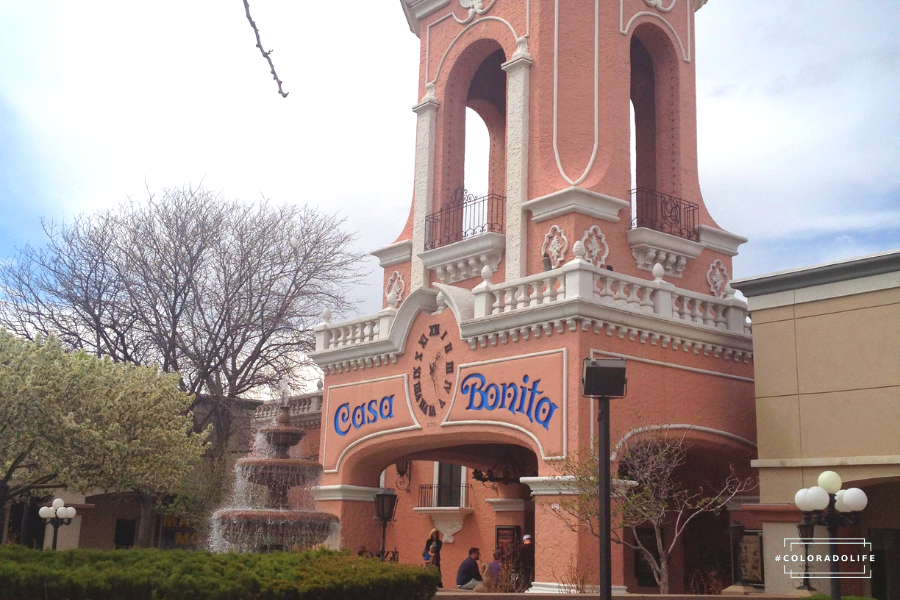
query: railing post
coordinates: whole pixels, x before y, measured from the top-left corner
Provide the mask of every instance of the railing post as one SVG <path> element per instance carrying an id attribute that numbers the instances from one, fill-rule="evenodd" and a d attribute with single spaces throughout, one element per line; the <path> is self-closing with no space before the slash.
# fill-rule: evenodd
<path id="1" fill-rule="evenodd" d="M 746 309 L 744 303 L 732 297 L 727 299 L 728 304 L 725 313 L 726 327 L 728 331 L 739 333 L 744 333 L 746 317 Z"/>
<path id="2" fill-rule="evenodd" d="M 673 292 L 676 289 L 674 285 L 663 280 L 664 269 L 660 263 L 654 265 L 651 271 L 654 278 L 654 287 L 657 289 L 653 295 L 653 313 L 658 316 L 665 318 L 671 318 L 675 317 L 674 311 Z"/>
<path id="3" fill-rule="evenodd" d="M 573 251 L 575 258 L 561 267 L 564 274 L 565 299 L 579 299 L 590 302 L 594 300 L 595 282 L 594 278 L 595 270 L 592 264 L 584 259 L 586 255 L 582 242 L 578 239 L 573 246 Z"/>
<path id="4" fill-rule="evenodd" d="M 382 340 L 388 339 L 390 329 L 398 311 L 398 308 L 388 307 L 381 311 L 378 315 L 377 324 L 378 322 L 378 330 L 377 335 L 373 339 Z"/>
<path id="5" fill-rule="evenodd" d="M 494 301 L 494 296 L 491 284 L 492 271 L 487 264 L 482 269 L 481 274 L 483 281 L 473 289 L 474 299 L 474 318 L 489 316 L 492 312 Z"/>

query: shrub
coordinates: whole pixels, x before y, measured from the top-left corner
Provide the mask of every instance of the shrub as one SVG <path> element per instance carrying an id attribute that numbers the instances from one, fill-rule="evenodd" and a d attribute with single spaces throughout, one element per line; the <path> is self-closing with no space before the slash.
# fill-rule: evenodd
<path id="1" fill-rule="evenodd" d="M 434 597 L 439 582 L 436 573 L 418 566 L 383 563 L 374 559 L 352 557 L 347 553 L 322 550 L 298 553 L 246 554 L 213 554 L 205 551 L 153 550 L 127 550 L 109 551 L 79 550 L 44 552 L 17 546 L 0 547 L 0 600 L 183 600 L 428 600 Z"/>

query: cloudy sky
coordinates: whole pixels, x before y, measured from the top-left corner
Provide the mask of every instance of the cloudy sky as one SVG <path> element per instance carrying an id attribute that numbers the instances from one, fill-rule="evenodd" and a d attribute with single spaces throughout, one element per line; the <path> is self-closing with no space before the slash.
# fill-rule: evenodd
<path id="1" fill-rule="evenodd" d="M 415 118 L 410 109 L 417 99 L 418 41 L 408 28 L 397 0 L 354 0 L 352 13 L 332 2 L 252 0 L 251 9 L 290 97 L 281 99 L 257 49 L 240 0 L 157 0 L 153 2 L 2 0 L 0 10 L 0 259 L 12 257 L 17 246 L 42 243 L 41 217 L 60 220 L 154 190 L 198 182 L 229 197 L 307 203 L 341 214 L 358 234 L 359 249 L 368 251 L 392 242 L 405 222 L 411 200 Z M 721 226 L 751 239 L 734 261 L 736 278 L 900 247 L 900 25 L 900 4 L 891 1 L 711 0 L 696 16 L 700 176 L 706 203 Z M 380 308 L 377 261 L 369 259 L 374 285 L 354 291 L 368 313 Z"/>

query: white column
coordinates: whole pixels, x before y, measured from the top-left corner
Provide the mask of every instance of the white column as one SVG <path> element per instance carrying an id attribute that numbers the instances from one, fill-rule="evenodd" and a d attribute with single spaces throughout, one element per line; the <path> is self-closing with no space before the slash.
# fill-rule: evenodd
<path id="1" fill-rule="evenodd" d="M 509 61 L 502 65 L 503 70 L 507 72 L 507 110 L 506 155 L 507 165 L 506 178 L 507 184 L 506 197 L 506 247 L 505 280 L 509 281 L 526 276 L 525 258 L 526 254 L 526 225 L 525 212 L 521 207 L 528 199 L 528 151 L 529 129 L 529 83 L 530 67 L 533 62 L 527 48 L 527 40 L 521 37 L 517 42 L 517 50 Z"/>
<path id="2" fill-rule="evenodd" d="M 428 286 L 427 270 L 419 257 L 425 246 L 425 218 L 431 212 L 434 186 L 435 141 L 436 133 L 436 114 L 439 104 L 434 94 L 434 84 L 429 82 L 426 86 L 426 94 L 418 105 L 414 106 L 413 110 L 418 116 L 417 123 L 414 191 L 413 230 L 410 292 Z"/>

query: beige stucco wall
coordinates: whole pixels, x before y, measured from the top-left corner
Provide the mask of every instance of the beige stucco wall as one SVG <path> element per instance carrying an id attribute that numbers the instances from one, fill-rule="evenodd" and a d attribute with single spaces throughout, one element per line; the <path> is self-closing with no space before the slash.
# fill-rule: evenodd
<path id="1" fill-rule="evenodd" d="M 900 476 L 900 437 L 896 434 L 900 420 L 900 287 L 752 310 L 756 372 L 757 419 L 761 483 L 761 503 L 792 502 L 795 490 L 815 484 L 817 475 L 827 466 L 841 466 L 840 474 L 847 481 Z M 764 298 L 757 305 L 767 306 Z"/>

